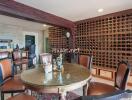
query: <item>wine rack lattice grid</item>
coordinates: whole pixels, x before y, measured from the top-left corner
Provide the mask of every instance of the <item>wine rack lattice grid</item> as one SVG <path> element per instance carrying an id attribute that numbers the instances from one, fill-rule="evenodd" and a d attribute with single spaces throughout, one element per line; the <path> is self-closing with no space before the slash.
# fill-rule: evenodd
<path id="1" fill-rule="evenodd" d="M 65 35 L 64 34 L 65 29 L 60 27 L 50 27 L 49 30 L 49 41 L 51 48 L 66 48 L 67 44 L 67 40 Z"/>
<path id="2" fill-rule="evenodd" d="M 93 59 L 93 64 L 96 66 L 98 66 L 112 68 L 116 68 L 118 61 L 125 60 L 129 62 L 132 67 L 132 9 L 128 11 L 123 11 L 119 13 L 115 14 L 111 14 L 94 18 L 84 20 L 76 22 L 76 44 L 75 44 L 78 49 L 79 46 L 80 50 L 80 54 L 93 54 L 94 58 Z"/>

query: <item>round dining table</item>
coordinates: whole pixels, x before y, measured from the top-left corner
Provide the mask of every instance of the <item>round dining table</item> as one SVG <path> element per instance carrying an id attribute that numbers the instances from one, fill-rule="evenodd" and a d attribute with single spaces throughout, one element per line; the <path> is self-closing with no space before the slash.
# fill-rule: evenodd
<path id="1" fill-rule="evenodd" d="M 56 92 L 61 94 L 61 98 L 64 100 L 66 99 L 65 96 L 66 98 L 66 93 L 75 89 L 82 87 L 87 84 L 87 83 L 91 76 L 91 74 L 89 70 L 81 65 L 78 64 L 66 63 L 63 66 L 63 70 L 61 71 L 54 71 L 47 73 L 44 72 L 44 70 L 43 65 L 36 65 L 36 68 L 23 71 L 21 74 L 21 79 L 24 83 L 26 85 L 31 89 L 38 90 L 38 89 L 45 92 L 55 92 L 53 91 L 51 90 L 56 90 L 58 91 Z"/>

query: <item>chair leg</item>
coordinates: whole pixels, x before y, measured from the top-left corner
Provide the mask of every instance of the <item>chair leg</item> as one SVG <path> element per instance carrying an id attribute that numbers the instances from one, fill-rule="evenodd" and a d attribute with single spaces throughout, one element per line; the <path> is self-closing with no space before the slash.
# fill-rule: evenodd
<path id="1" fill-rule="evenodd" d="M 86 86 L 83 86 L 83 96 L 85 96 L 85 90 Z"/>
<path id="2" fill-rule="evenodd" d="M 61 95 L 59 95 L 60 93 L 60 91 L 58 87 L 57 93 L 58 95 L 57 100 L 61 100 Z"/>
<path id="3" fill-rule="evenodd" d="M 11 95 L 12 98 L 14 96 L 12 92 Z"/>
<path id="4" fill-rule="evenodd" d="M 19 73 L 23 72 L 22 71 L 22 64 L 18 65 L 19 68 L 20 69 Z M 17 73 L 18 73 L 18 72 L 17 71 Z"/>
<path id="5" fill-rule="evenodd" d="M 31 96 L 33 96 L 33 93 L 31 89 Z"/>
<path id="6" fill-rule="evenodd" d="M 1 92 L 1 100 L 4 100 L 4 93 Z"/>
<path id="7" fill-rule="evenodd" d="M 28 68 L 28 62 L 26 65 L 26 71 Z"/>
<path id="8" fill-rule="evenodd" d="M 23 65 L 22 63 L 20 66 L 21 73 L 23 69 L 23 67 L 22 69 Z"/>
<path id="9" fill-rule="evenodd" d="M 87 84 L 83 86 L 83 96 L 86 96 L 87 94 L 88 84 Z"/>
<path id="10" fill-rule="evenodd" d="M 16 75 L 17 73 L 17 67 L 18 66 L 14 65 L 14 71 Z"/>

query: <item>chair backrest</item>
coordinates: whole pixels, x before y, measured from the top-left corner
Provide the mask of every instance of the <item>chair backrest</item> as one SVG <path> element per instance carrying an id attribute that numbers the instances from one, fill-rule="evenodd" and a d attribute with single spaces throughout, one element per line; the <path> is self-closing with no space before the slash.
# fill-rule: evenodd
<path id="1" fill-rule="evenodd" d="M 9 52 L 5 51 L 7 52 L 0 52 L 0 59 L 8 58 L 9 54 Z"/>
<path id="2" fill-rule="evenodd" d="M 91 55 L 87 56 L 89 55 L 80 55 L 79 58 L 79 64 L 85 66 L 83 67 L 87 67 L 90 71 L 92 67 L 92 62 L 93 56 Z"/>
<path id="3" fill-rule="evenodd" d="M 128 78 L 130 71 L 130 67 L 128 63 L 124 61 L 120 61 L 122 62 L 119 62 L 116 74 L 115 81 L 115 87 L 116 87 L 122 90 L 125 90 L 127 83 Z"/>
<path id="4" fill-rule="evenodd" d="M 18 50 L 14 51 L 13 52 L 12 57 L 13 55 L 13 60 L 16 60 L 21 58 L 21 51 Z"/>
<path id="5" fill-rule="evenodd" d="M 14 68 L 11 62 L 11 59 L 2 59 L 4 60 L 0 60 L 0 84 L 2 84 L 4 80 L 6 80 L 8 78 L 13 76 L 14 74 Z"/>
<path id="6" fill-rule="evenodd" d="M 44 53 L 40 54 L 40 60 L 41 64 L 45 64 L 52 63 L 52 55 L 49 53 Z"/>
<path id="7" fill-rule="evenodd" d="M 71 63 L 79 63 L 78 58 L 79 58 L 79 54 L 77 53 L 70 53 L 70 59 L 71 57 L 70 62 Z"/>
<path id="8" fill-rule="evenodd" d="M 25 59 L 28 59 L 28 51 L 23 51 L 25 50 L 21 51 L 21 57 Z"/>

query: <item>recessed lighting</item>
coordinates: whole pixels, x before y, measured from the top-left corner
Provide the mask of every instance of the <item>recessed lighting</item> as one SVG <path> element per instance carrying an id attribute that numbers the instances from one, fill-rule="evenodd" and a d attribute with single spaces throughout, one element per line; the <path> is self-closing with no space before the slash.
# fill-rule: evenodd
<path id="1" fill-rule="evenodd" d="M 105 9 L 102 8 L 98 9 L 98 12 L 103 12 L 104 10 Z"/>
<path id="2" fill-rule="evenodd" d="M 44 24 L 42 25 L 45 27 L 48 25 Z"/>

